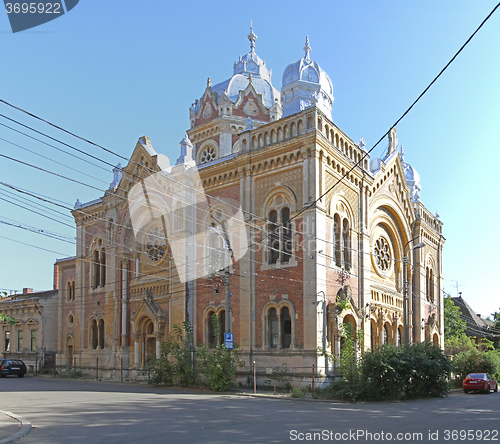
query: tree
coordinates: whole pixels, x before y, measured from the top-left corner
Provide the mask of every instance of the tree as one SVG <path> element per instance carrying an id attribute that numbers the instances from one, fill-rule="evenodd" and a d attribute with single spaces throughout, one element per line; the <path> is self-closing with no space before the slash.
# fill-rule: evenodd
<path id="1" fill-rule="evenodd" d="M 493 340 L 495 348 L 500 349 L 500 312 L 496 312 L 491 316 L 493 316 L 493 320 L 494 324 L 493 330 L 494 340 Z"/>
<path id="2" fill-rule="evenodd" d="M 444 332 L 445 340 L 455 338 L 462 336 L 465 332 L 466 326 L 466 322 L 461 319 L 461 314 L 460 310 L 453 302 L 449 294 L 445 294 L 444 301 Z"/>
<path id="3" fill-rule="evenodd" d="M 17 322 L 14 317 L 5 314 L 1 312 L 0 313 L 0 322 L 6 322 L 10 324 L 16 324 Z M 7 295 L 7 293 L 3 291 L 4 292 L 0 292 L 0 299 L 2 299 L 6 297 Z"/>

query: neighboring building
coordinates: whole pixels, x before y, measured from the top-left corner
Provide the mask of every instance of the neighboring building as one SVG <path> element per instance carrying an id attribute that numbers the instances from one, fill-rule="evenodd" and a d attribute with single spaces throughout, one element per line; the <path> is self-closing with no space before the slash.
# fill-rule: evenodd
<path id="1" fill-rule="evenodd" d="M 460 296 L 451 298 L 453 302 L 460 310 L 462 320 L 467 323 L 465 333 L 467 336 L 475 339 L 476 344 L 480 345 L 483 339 L 487 339 L 493 341 L 495 337 L 491 331 L 494 327 L 494 323 L 487 319 L 483 319 L 480 314 L 475 313 L 472 309 L 462 297 L 460 292 Z"/>
<path id="2" fill-rule="evenodd" d="M 203 94 L 190 108 L 191 126 L 181 144 L 181 156 L 172 168 L 166 157 L 156 153 L 147 137 L 140 138 L 126 167 L 115 169 L 115 178 L 108 191 L 98 199 L 84 204 L 78 202 L 73 212 L 77 228 L 76 257 L 58 261 L 60 284 L 58 362 L 85 367 L 98 360 L 104 368 L 132 368 L 136 374 L 146 367 L 150 357 L 159 353 L 160 343 L 172 333 L 172 327 L 188 320 L 193 326 L 196 341 L 212 344 L 223 339 L 215 336 L 212 315 L 218 316 L 223 326 L 228 321 L 249 371 L 252 360 L 261 368 L 285 364 L 297 374 L 308 372 L 314 363 L 320 372 L 325 372 L 325 360 L 317 353 L 320 346 L 338 354 L 342 344 L 341 323 L 350 323 L 363 336 L 357 340 L 362 351 L 386 342 L 401 344 L 403 339 L 404 271 L 403 258 L 411 247 L 425 241 L 425 247 L 411 250 L 406 276 L 409 283 L 409 341 L 430 341 L 443 347 L 442 251 L 444 243 L 441 219 L 427 210 L 420 200 L 420 178 L 399 150 L 395 128 L 390 132 L 388 152 L 380 159 L 370 159 L 363 142 L 355 143 L 332 121 L 333 87 L 330 78 L 310 57 L 311 48 L 307 39 L 304 57 L 285 68 L 281 93 L 272 85 L 270 71 L 255 51 L 256 34 L 249 32 L 250 52 L 236 61 L 231 78 L 212 87 L 210 78 Z M 219 220 L 235 214 L 240 207 L 250 243 L 231 247 L 235 255 L 246 253 L 230 265 L 230 313 L 226 300 L 225 273 L 212 273 L 225 267 L 213 253 L 224 250 L 224 243 L 207 234 L 204 252 L 184 243 L 183 264 L 179 262 L 178 239 L 188 239 L 196 218 L 199 231 L 223 236 L 224 226 Z M 200 189 L 183 181 L 196 167 L 207 199 L 204 209 L 178 206 L 169 211 L 166 202 L 181 186 L 183 195 L 196 194 Z M 166 188 L 166 197 L 150 191 L 152 181 Z M 337 301 L 347 299 L 350 306 L 339 313 Z M 134 236 L 133 221 L 141 219 L 141 228 Z M 137 207 L 131 217 L 128 204 L 132 201 Z M 141 195 L 148 203 L 142 207 L 136 202 Z M 206 254 L 212 261 L 201 263 Z"/>
<path id="3" fill-rule="evenodd" d="M 29 371 L 33 371 L 42 367 L 52 368 L 55 362 L 55 356 L 57 348 L 57 338 L 58 334 L 57 313 L 58 290 L 35 292 L 29 288 L 24 288 L 23 293 L 9 296 L 0 301 L 0 311 L 16 319 L 17 324 L 10 324 L 6 322 L 0 323 L 2 339 L 1 350 L 3 358 L 18 358 L 24 361 Z"/>

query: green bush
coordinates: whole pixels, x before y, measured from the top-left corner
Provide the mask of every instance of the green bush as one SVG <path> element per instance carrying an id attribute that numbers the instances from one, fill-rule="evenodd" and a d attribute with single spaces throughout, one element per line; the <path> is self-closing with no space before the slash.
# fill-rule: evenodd
<path id="1" fill-rule="evenodd" d="M 333 382 L 328 389 L 330 395 L 351 401 L 364 400 L 377 401 L 411 399 L 425 397 L 439 397 L 446 396 L 449 388 L 448 379 L 452 368 L 450 362 L 440 349 L 430 344 L 423 343 L 419 344 L 413 344 L 408 347 L 397 347 L 391 344 L 383 345 L 375 350 L 364 353 L 357 367 L 358 372 L 353 372 L 342 378 Z"/>
<path id="2" fill-rule="evenodd" d="M 474 347 L 473 349 L 456 354 L 453 359 L 453 370 L 458 387 L 469 373 L 487 373 L 497 380 L 500 376 L 500 354 L 498 350 L 493 350 L 481 351 Z"/>
<path id="3" fill-rule="evenodd" d="M 199 355 L 204 377 L 208 386 L 213 390 L 218 391 L 224 391 L 228 389 L 232 382 L 238 365 L 243 365 L 238 358 L 237 350 L 228 350 L 224 345 L 220 345 L 214 348 L 209 348 L 203 344 L 199 350 Z"/>
<path id="4" fill-rule="evenodd" d="M 185 322 L 184 327 L 185 337 L 181 328 L 177 326 L 173 326 L 174 335 L 161 343 L 161 350 L 159 358 L 155 356 L 151 358 L 149 366 L 150 376 L 149 384 L 158 385 L 178 385 L 185 386 L 194 385 L 196 382 L 195 349 L 193 345 L 193 334 L 192 329 L 189 323 Z"/>
<path id="5" fill-rule="evenodd" d="M 291 398 L 301 398 L 301 399 L 305 398 L 305 392 L 299 387 L 293 387 L 291 396 L 293 397 Z"/>
<path id="6" fill-rule="evenodd" d="M 182 329 L 177 326 L 173 327 L 174 334 L 166 341 L 162 342 L 160 357 L 153 357 L 150 362 L 150 384 L 159 385 L 170 385 L 191 386 L 197 384 L 200 380 L 200 372 L 203 376 L 202 382 L 207 384 L 212 390 L 223 391 L 228 389 L 234 377 L 238 365 L 245 365 L 239 360 L 237 350 L 228 350 L 223 345 L 219 345 L 214 348 L 210 348 L 205 345 L 201 345 L 196 349 L 193 344 L 193 331 L 189 323 L 185 322 Z M 219 326 L 217 316 L 213 317 L 215 336 L 218 337 Z"/>

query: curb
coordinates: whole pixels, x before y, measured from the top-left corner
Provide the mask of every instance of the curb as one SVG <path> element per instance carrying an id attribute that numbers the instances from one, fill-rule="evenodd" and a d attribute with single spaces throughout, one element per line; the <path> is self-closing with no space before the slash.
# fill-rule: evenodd
<path id="1" fill-rule="evenodd" d="M 32 426 L 30 422 L 23 417 L 14 414 L 10 412 L 0 410 L 0 414 L 4 414 L 16 420 L 21 424 L 21 428 L 18 432 L 14 434 L 9 437 L 0 440 L 0 444 L 7 444 L 12 443 L 16 441 L 29 434 L 32 430 Z"/>

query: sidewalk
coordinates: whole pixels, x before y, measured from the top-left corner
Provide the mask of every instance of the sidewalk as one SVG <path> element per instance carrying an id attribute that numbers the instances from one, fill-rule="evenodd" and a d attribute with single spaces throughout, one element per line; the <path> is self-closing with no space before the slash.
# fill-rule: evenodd
<path id="1" fill-rule="evenodd" d="M 27 435 L 31 432 L 31 424 L 24 418 L 10 412 L 0 411 L 0 444 L 12 443 Z"/>

